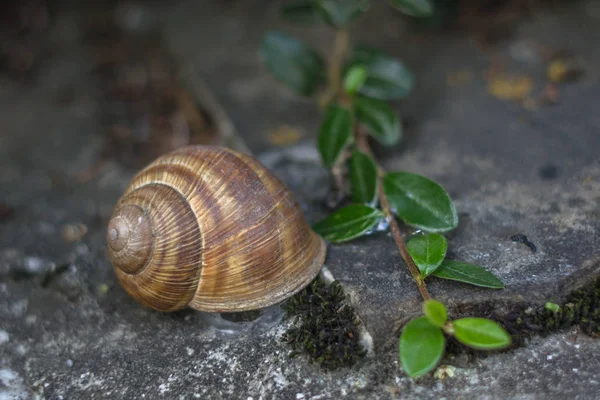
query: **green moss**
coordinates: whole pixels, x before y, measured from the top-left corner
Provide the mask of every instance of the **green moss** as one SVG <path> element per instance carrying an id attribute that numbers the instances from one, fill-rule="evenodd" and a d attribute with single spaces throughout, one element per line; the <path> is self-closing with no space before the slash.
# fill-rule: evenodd
<path id="1" fill-rule="evenodd" d="M 291 357 L 301 354 L 307 355 L 311 361 L 315 362 L 325 369 L 332 370 L 353 365 L 367 353 L 359 341 L 359 333 L 357 328 L 360 322 L 352 307 L 345 301 L 346 297 L 340 284 L 336 280 L 329 286 L 318 276 L 309 286 L 294 296 L 282 306 L 286 313 L 286 318 L 293 318 L 293 325 L 282 335 L 282 340 L 292 347 Z"/>
<path id="2" fill-rule="evenodd" d="M 508 331 L 512 338 L 512 348 L 524 346 L 533 335 L 546 336 L 577 325 L 582 332 L 593 337 L 600 337 L 600 278 L 592 283 L 570 294 L 560 305 L 552 303 L 536 306 L 520 305 L 512 308 L 510 312 L 503 314 L 498 314 L 494 310 L 498 308 L 496 304 L 481 304 L 472 309 L 456 309 L 451 312 L 453 319 L 470 316 L 477 316 L 489 318 L 498 322 Z M 450 355 L 454 354 L 467 353 L 479 357 L 485 357 L 487 353 L 475 351 L 467 348 L 449 337 L 446 353 Z"/>
<path id="3" fill-rule="evenodd" d="M 558 308 L 554 307 L 540 306 L 533 311 L 529 310 L 525 310 L 520 318 L 514 318 L 502 321 L 509 329 L 514 330 L 516 335 L 525 335 L 529 333 L 547 334 L 576 325 L 586 334 L 596 337 L 600 336 L 600 278 L 596 281 L 585 287 L 570 294 L 562 304 Z"/>

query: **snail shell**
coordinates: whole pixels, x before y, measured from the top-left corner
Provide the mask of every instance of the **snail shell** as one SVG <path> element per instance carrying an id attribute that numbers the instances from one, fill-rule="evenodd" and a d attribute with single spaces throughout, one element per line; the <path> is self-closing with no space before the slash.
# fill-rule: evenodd
<path id="1" fill-rule="evenodd" d="M 287 188 L 254 158 L 224 148 L 199 146 L 189 146 L 160 157 L 136 175 L 117 204 L 107 229 L 109 256 L 121 284 L 131 296 L 145 306 L 162 311 L 173 311 L 187 307 L 210 312 L 231 312 L 258 309 L 280 302 L 303 288 L 318 274 L 324 261 L 326 249 L 323 239 L 311 230 L 298 205 Z"/>

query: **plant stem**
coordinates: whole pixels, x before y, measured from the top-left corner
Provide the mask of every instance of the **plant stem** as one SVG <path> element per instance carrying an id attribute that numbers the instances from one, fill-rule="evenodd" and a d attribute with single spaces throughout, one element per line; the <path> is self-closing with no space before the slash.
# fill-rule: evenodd
<path id="1" fill-rule="evenodd" d="M 333 50 L 329 66 L 329 86 L 330 92 L 333 96 L 337 96 L 340 90 L 342 78 L 341 79 L 342 66 L 347 54 L 349 46 L 349 32 L 345 29 L 338 29 L 336 32 L 333 46 Z"/>
<path id="2" fill-rule="evenodd" d="M 401 256 L 405 262 L 413 278 L 422 297 L 425 301 L 430 300 L 431 296 L 428 291 L 423 277 L 414 262 L 403 239 L 399 225 L 394 215 L 384 190 L 382 181 L 385 171 L 377 162 L 369 146 L 366 134 L 359 126 L 355 130 L 355 138 L 357 147 L 362 151 L 370 156 L 374 161 L 377 167 L 378 172 L 377 181 L 377 190 L 380 201 L 381 207 L 389 223 L 392 234 L 398 248 Z"/>
<path id="3" fill-rule="evenodd" d="M 331 56 L 328 65 L 328 81 L 327 90 L 317 99 L 317 103 L 321 111 L 324 111 L 331 101 L 337 97 L 344 101 L 346 100 L 341 90 L 342 72 L 343 63 L 348 53 L 350 41 L 349 40 L 349 32 L 345 29 L 337 29 L 335 32 L 335 36 Z"/>
<path id="4" fill-rule="evenodd" d="M 348 52 L 349 46 L 349 34 L 347 30 L 343 29 L 337 29 L 335 35 L 331 59 L 330 57 L 328 72 L 328 87 L 324 98 L 322 98 L 319 105 L 322 110 L 326 110 L 325 109 L 332 99 L 339 98 L 342 103 L 348 102 L 341 90 L 342 72 L 343 63 Z M 336 194 L 336 198 L 335 203 L 338 204 L 345 195 L 343 166 L 350 154 L 344 154 L 344 156 L 339 158 L 331 171 L 333 176 Z"/>
<path id="5" fill-rule="evenodd" d="M 410 254 L 404 241 L 397 221 L 394 216 L 387 198 L 383 189 L 382 178 L 386 171 L 375 161 L 378 170 L 377 183 L 377 189 L 382 209 L 390 225 L 391 232 L 398 248 L 401 256 L 405 262 L 414 280 L 421 295 L 424 300 L 430 300 L 431 298 L 423 278 Z M 333 47 L 332 55 L 329 62 L 328 75 L 328 92 L 320 105 L 323 110 L 333 98 L 337 98 L 343 103 L 351 103 L 351 100 L 342 92 L 342 66 L 348 52 L 350 43 L 348 31 L 344 29 L 338 29 L 336 32 Z M 373 154 L 368 143 L 366 134 L 357 123 L 354 129 L 354 133 L 356 145 L 359 149 L 366 153 L 374 160 Z M 333 173 L 338 192 L 343 189 L 341 184 L 342 180 L 342 174 L 340 165 L 337 165 L 332 172 Z M 344 104 L 348 107 L 352 104 Z"/>

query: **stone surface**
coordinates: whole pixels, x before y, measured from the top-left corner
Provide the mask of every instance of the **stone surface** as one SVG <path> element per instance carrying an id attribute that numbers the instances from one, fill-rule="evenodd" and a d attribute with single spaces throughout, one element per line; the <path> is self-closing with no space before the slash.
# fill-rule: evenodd
<path id="1" fill-rule="evenodd" d="M 374 341 L 374 353 L 353 369 L 325 373 L 301 358 L 290 360 L 279 337 L 287 325 L 269 317 L 233 333 L 215 329 L 203 315 L 189 310 L 165 315 L 141 308 L 120 289 L 105 253 L 104 228 L 115 202 L 134 172 L 111 162 L 94 181 L 78 186 L 69 179 L 92 163 L 101 150 L 103 131 L 97 87 L 80 43 L 81 29 L 74 15 L 66 13 L 48 37 L 53 51 L 33 83 L 0 80 L 0 201 L 14 208 L 14 215 L 0 222 L 0 398 L 181 398 L 272 399 L 383 398 L 593 398 L 598 396 L 599 343 L 573 330 L 534 340 L 526 347 L 474 359 L 463 354 L 443 361 L 455 367 L 453 378 L 408 380 L 398 367 L 395 345 L 400 325 L 420 310 L 419 296 L 388 235 L 382 232 L 343 246 L 330 246 L 327 263 L 334 276 L 343 283 Z M 507 288 L 502 291 L 484 290 L 450 282 L 431 280 L 430 292 L 452 306 L 490 304 L 501 313 L 516 305 L 560 302 L 569 291 L 599 276 L 600 182 L 600 120 L 594 106 L 600 102 L 598 67 L 600 63 L 598 16 L 590 1 L 552 12 L 543 10 L 517 28 L 510 40 L 493 49 L 509 70 L 530 75 L 538 90 L 543 89 L 546 62 L 529 48 L 567 46 L 586 61 L 583 79 L 560 87 L 560 104 L 531 110 L 489 95 L 483 73 L 491 61 L 469 38 L 458 35 L 419 35 L 406 31 L 405 25 L 386 9 L 376 7 L 357 29 L 365 39 L 401 57 L 418 73 L 419 83 L 413 95 L 395 107 L 406 120 L 405 141 L 394 150 L 376 149 L 386 168 L 418 172 L 441 182 L 454 198 L 460 215 L 460 227 L 448 236 L 453 257 L 482 264 L 502 278 Z M 312 144 L 319 120 L 313 103 L 295 98 L 268 76 L 256 54 L 260 36 L 266 29 L 278 28 L 296 32 L 325 50 L 330 36 L 325 29 L 302 30 L 278 23 L 276 9 L 248 1 L 230 3 L 186 1 L 169 10 L 148 8 L 152 23 L 164 25 L 166 42 L 182 63 L 187 80 L 205 79 L 247 144 L 294 192 L 311 222 L 325 215 L 329 181 Z M 303 143 L 284 149 L 271 146 L 268 133 L 285 123 L 306 135 Z M 64 225 L 83 223 L 89 229 L 80 242 L 65 243 L 60 235 Z M 465 70 L 471 78 L 461 86 L 448 85 L 447 74 Z M 525 234 L 537 245 L 537 253 L 508 238 L 517 233 Z M 74 95 L 71 102 L 57 101 L 65 87 Z"/>

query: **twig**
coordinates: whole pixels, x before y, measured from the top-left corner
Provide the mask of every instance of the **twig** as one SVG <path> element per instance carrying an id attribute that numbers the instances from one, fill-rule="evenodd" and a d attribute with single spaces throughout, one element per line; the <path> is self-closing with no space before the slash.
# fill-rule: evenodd
<path id="1" fill-rule="evenodd" d="M 408 250 L 403 238 L 397 221 L 394 216 L 390 205 L 386 195 L 383 189 L 382 179 L 385 174 L 385 170 L 375 161 L 378 173 L 377 180 L 377 190 L 383 212 L 390 224 L 391 231 L 401 256 L 406 264 L 414 280 L 421 295 L 424 300 L 430 300 L 431 298 L 423 278 Z M 339 29 L 336 33 L 333 48 L 332 56 L 329 63 L 328 76 L 328 89 L 324 98 L 318 103 L 323 110 L 331 100 L 337 97 L 344 103 L 351 103 L 351 100 L 341 91 L 342 81 L 342 66 L 348 52 L 349 46 L 349 36 L 347 30 Z M 359 124 L 355 124 L 354 129 L 354 135 L 356 146 L 375 160 L 367 139 L 366 133 Z M 339 190 L 341 186 L 340 179 L 339 165 L 332 172 Z M 352 104 L 346 104 L 348 107 Z"/>
<path id="2" fill-rule="evenodd" d="M 400 253 L 408 268 L 415 282 L 420 293 L 424 300 L 430 300 L 431 297 L 428 291 L 424 280 L 420 272 L 416 266 L 410 254 L 404 241 L 397 221 L 392 211 L 383 187 L 382 179 L 386 171 L 375 161 L 378 170 L 377 183 L 377 191 L 381 206 L 386 218 L 389 222 L 392 234 Z M 358 126 L 355 130 L 355 139 L 358 148 L 370 156 L 374 160 L 373 154 L 370 148 L 365 132 Z"/>
<path id="3" fill-rule="evenodd" d="M 328 65 L 328 84 L 327 89 L 322 97 L 317 100 L 320 109 L 324 110 L 331 101 L 339 95 L 341 94 L 342 72 L 343 63 L 346 58 L 350 44 L 348 31 L 344 29 L 337 29 L 335 35 L 331 58 Z"/>

